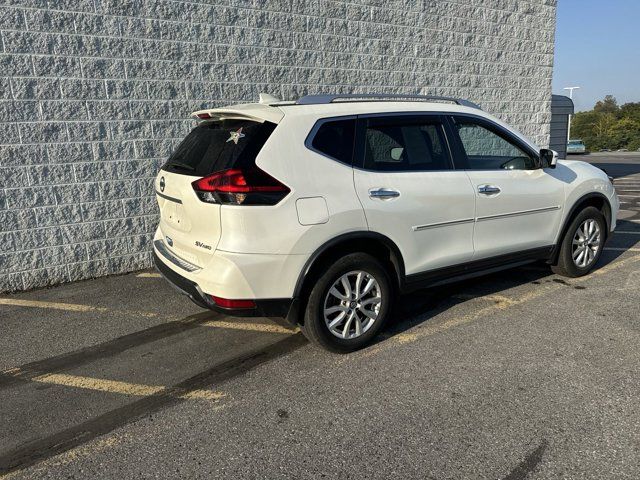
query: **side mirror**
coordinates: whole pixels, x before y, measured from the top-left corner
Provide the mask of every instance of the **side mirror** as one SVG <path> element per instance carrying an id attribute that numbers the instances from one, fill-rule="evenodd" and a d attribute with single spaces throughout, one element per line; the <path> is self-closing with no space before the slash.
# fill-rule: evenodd
<path id="1" fill-rule="evenodd" d="M 542 168 L 556 168 L 558 158 L 558 154 L 556 151 L 548 149 L 540 149 L 540 157 L 542 165 Z"/>

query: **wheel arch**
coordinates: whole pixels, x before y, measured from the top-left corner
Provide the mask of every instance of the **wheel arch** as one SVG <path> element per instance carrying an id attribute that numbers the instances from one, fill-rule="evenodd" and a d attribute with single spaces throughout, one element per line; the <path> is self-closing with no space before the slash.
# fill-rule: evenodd
<path id="1" fill-rule="evenodd" d="M 401 289 L 405 279 L 405 267 L 402 255 L 396 244 L 386 236 L 376 232 L 366 231 L 357 231 L 340 235 L 323 244 L 312 254 L 305 264 L 297 280 L 294 292 L 294 298 L 298 299 L 298 312 L 304 311 L 306 295 L 313 281 L 326 263 L 334 260 L 348 253 L 361 252 L 372 254 L 376 259 L 380 260 L 389 272 L 394 288 Z"/>
<path id="2" fill-rule="evenodd" d="M 591 192 L 577 199 L 574 203 L 565 219 L 556 241 L 555 248 L 549 263 L 553 264 L 557 263 L 561 244 L 573 219 L 586 207 L 592 206 L 600 210 L 604 217 L 606 223 L 605 242 L 610 233 L 612 218 L 612 210 L 609 200 L 604 194 L 597 192 Z"/>

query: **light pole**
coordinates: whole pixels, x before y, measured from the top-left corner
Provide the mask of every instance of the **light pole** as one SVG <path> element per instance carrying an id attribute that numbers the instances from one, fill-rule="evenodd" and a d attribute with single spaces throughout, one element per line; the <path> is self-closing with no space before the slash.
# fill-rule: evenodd
<path id="1" fill-rule="evenodd" d="M 571 87 L 564 87 L 564 90 L 569 90 L 569 97 L 572 101 L 573 97 L 573 91 L 582 88 L 579 86 L 575 86 Z M 571 129 L 571 124 L 572 116 L 570 113 L 568 121 L 567 143 L 567 145 L 570 139 Z"/>

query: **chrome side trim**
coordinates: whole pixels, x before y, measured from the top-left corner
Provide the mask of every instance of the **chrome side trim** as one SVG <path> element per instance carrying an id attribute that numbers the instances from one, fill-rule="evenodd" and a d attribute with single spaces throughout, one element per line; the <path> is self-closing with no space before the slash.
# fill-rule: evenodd
<path id="1" fill-rule="evenodd" d="M 472 223 L 475 221 L 472 217 L 468 219 L 464 219 L 444 222 L 429 224 L 414 226 L 412 227 L 413 231 L 420 231 L 428 229 L 441 227 L 446 226 L 451 226 L 464 224 L 468 223 Z"/>
<path id="2" fill-rule="evenodd" d="M 154 192 L 159 196 L 167 200 L 180 204 L 182 204 L 182 200 L 172 197 L 169 196 L 162 193 L 157 190 Z"/>
<path id="3" fill-rule="evenodd" d="M 429 224 L 415 226 L 411 227 L 413 231 L 419 231 L 446 226 L 452 226 L 481 221 L 505 218 L 516 216 L 534 214 L 549 211 L 553 211 L 561 209 L 561 206 L 555 206 L 551 207 L 547 207 L 536 209 L 515 212 L 481 217 L 475 218 L 465 219 Z"/>
<path id="4" fill-rule="evenodd" d="M 179 257 L 170 251 L 166 246 L 162 239 L 154 240 L 154 246 L 159 253 L 166 259 L 175 265 L 184 270 L 189 272 L 193 272 L 201 269 L 201 268 Z"/>
<path id="5" fill-rule="evenodd" d="M 545 212 L 549 211 L 553 211 L 561 209 L 561 206 L 553 206 L 551 207 L 547 207 L 529 210 L 493 215 L 478 217 L 475 221 L 481 221 L 512 217 L 516 216 L 527 215 Z"/>

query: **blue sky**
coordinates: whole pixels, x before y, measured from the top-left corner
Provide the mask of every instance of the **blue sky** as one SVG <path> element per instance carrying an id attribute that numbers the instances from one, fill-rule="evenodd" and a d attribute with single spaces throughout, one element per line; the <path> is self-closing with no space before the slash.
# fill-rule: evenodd
<path id="1" fill-rule="evenodd" d="M 562 87 L 578 85 L 582 88 L 573 92 L 576 111 L 591 109 L 596 101 L 608 94 L 614 95 L 620 104 L 632 101 L 640 102 L 640 0 L 558 0 L 555 61 L 553 84 L 553 94 L 569 94 Z"/>

